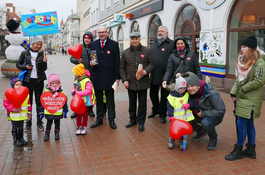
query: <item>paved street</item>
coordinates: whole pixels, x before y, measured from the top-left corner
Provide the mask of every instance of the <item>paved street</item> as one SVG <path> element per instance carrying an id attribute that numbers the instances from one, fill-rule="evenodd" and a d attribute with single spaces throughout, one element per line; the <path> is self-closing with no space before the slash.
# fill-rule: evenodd
<path id="1" fill-rule="evenodd" d="M 259 120 L 255 120 L 256 128 L 256 142 L 257 160 L 246 158 L 237 161 L 231 162 L 225 160 L 224 156 L 232 151 L 236 138 L 235 132 L 234 117 L 232 112 L 233 108 L 229 94 L 220 91 L 221 96 L 225 102 L 227 111 L 223 122 L 217 127 L 218 135 L 218 148 L 214 151 L 209 151 L 206 149 L 208 144 L 208 137 L 204 137 L 200 142 L 193 142 L 190 140 L 194 133 L 188 137 L 188 140 L 186 152 L 180 151 L 176 145 L 173 150 L 169 150 L 167 146 L 169 135 L 169 121 L 165 124 L 161 124 L 158 117 L 150 119 L 146 118 L 145 131 L 140 133 L 136 126 L 128 129 L 124 126 L 129 122 L 128 109 L 128 101 L 127 92 L 121 84 L 119 87 L 119 91 L 116 95 L 116 116 L 117 129 L 113 130 L 109 127 L 107 119 L 105 117 L 103 126 L 92 129 L 88 127 L 87 135 L 81 136 L 75 136 L 76 126 L 76 120 L 70 118 L 71 110 L 68 114 L 68 119 L 61 119 L 61 138 L 58 142 L 54 140 L 54 133 L 51 133 L 51 141 L 43 142 L 44 132 L 37 130 L 36 126 L 35 109 L 33 113 L 33 127 L 31 132 L 26 132 L 25 136 L 28 141 L 27 146 L 21 147 L 14 147 L 11 135 L 11 122 L 7 121 L 6 111 L 2 104 L 5 90 L 10 87 L 10 80 L 0 73 L 0 120 L 0 174 L 4 175 L 19 174 L 41 174 L 45 175 L 56 174 L 72 174 L 76 175 L 81 174 L 111 174 L 115 175 L 122 174 L 181 174 L 185 175 L 192 174 L 221 174 L 225 175 L 232 174 L 265 174 L 265 116 L 263 114 Z M 71 97 L 70 92 L 74 79 L 72 72 L 73 65 L 69 60 L 70 56 L 63 56 L 59 53 L 56 55 L 48 56 L 48 70 L 46 71 L 47 77 L 52 73 L 57 73 L 61 79 L 62 83 L 62 88 L 69 98 L 68 104 L 70 104 Z M 88 125 L 89 127 L 96 119 L 89 117 Z M 148 115 L 151 111 L 151 103 L 148 98 Z M 265 114 L 265 104 L 263 104 L 262 113 Z M 5 60 L 0 60 L 1 66 Z M 46 126 L 46 118 L 44 122 Z"/>

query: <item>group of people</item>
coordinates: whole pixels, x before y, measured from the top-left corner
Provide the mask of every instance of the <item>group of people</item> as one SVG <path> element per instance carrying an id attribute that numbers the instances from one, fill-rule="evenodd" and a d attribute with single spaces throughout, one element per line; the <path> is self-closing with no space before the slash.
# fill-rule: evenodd
<path id="1" fill-rule="evenodd" d="M 76 117 L 77 128 L 76 134 L 86 135 L 88 115 L 94 118 L 93 105 L 96 104 L 96 120 L 89 128 L 95 128 L 103 124 L 104 113 L 107 107 L 109 126 L 113 129 L 117 128 L 115 121 L 116 116 L 113 84 L 119 85 L 121 79 L 124 86 L 128 90 L 129 104 L 129 123 L 125 124 L 127 128 L 137 125 L 140 132 L 145 131 L 145 124 L 147 108 L 147 89 L 150 88 L 150 96 L 153 107 L 147 118 L 152 118 L 159 114 L 160 123 L 166 123 L 166 117 L 169 116 L 169 120 L 183 119 L 191 124 L 196 134 L 191 140 L 197 142 L 207 135 L 209 136 L 208 150 L 216 150 L 218 134 L 214 128 L 222 122 L 225 112 L 225 105 L 219 93 L 208 83 L 202 80 L 202 76 L 198 60 L 183 37 L 179 36 L 174 41 L 168 38 L 168 29 L 164 26 L 158 27 L 157 40 L 152 43 L 150 48 L 141 45 L 141 36 L 139 32 L 131 32 L 130 37 L 130 47 L 124 50 L 120 59 L 118 43 L 108 37 L 107 27 L 101 26 L 98 30 L 99 39 L 94 41 L 91 32 L 85 32 L 83 36 L 82 53 L 80 60 L 71 56 L 70 61 L 74 64 L 73 73 L 75 77 L 75 83 L 71 95 L 79 94 L 85 101 L 86 109 L 83 114 L 73 113 L 71 117 Z M 235 105 L 235 111 L 238 140 L 233 151 L 224 158 L 228 160 L 236 160 L 245 157 L 256 158 L 255 147 L 255 129 L 253 120 L 259 117 L 262 103 L 262 96 L 265 79 L 263 72 L 265 55 L 257 50 L 257 40 L 253 35 L 244 39 L 241 44 L 241 48 L 236 65 L 237 79 L 230 93 L 232 100 Z M 34 36 L 29 50 L 22 52 L 17 64 L 18 69 L 28 70 L 22 84 L 29 89 L 29 96 L 24 103 L 28 104 L 27 117 L 21 114 L 21 120 L 29 119 L 24 130 L 28 131 L 31 127 L 31 111 L 33 92 L 35 96 L 37 115 L 37 128 L 44 130 L 41 119 L 44 115 L 47 120 L 44 140 L 48 140 L 53 119 L 55 124 L 55 139 L 59 139 L 60 124 L 59 119 L 66 117 L 68 110 L 67 103 L 55 114 L 49 114 L 40 103 L 40 97 L 42 93 L 46 76 L 44 72 L 47 68 L 47 58 L 43 53 L 41 49 L 42 44 L 40 36 Z M 17 120 L 12 120 L 12 113 L 19 113 L 23 110 L 14 108 L 5 97 L 4 104 L 12 121 L 12 134 L 14 138 L 14 144 L 20 146 L 27 143 L 23 138 L 23 123 L 15 124 Z M 48 78 L 48 84 L 44 90 L 52 92 L 54 97 L 63 92 L 60 79 L 55 73 Z M 22 81 L 16 78 L 11 80 L 11 87 L 16 88 L 21 86 Z M 90 56 L 91 50 L 97 53 L 98 65 L 91 61 Z M 168 149 L 173 149 L 176 140 L 169 138 Z M 247 135 L 248 137 L 247 149 L 242 150 Z M 182 150 L 183 136 L 178 143 Z M 182 118 L 185 113 L 186 118 Z M 159 99 L 159 90 L 161 94 Z M 170 83 L 171 87 L 167 88 Z"/>

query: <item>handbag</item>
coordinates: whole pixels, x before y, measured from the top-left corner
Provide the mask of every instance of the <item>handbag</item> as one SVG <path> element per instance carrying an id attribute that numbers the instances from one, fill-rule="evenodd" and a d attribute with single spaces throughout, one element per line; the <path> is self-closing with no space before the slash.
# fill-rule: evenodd
<path id="1" fill-rule="evenodd" d="M 170 85 L 167 85 L 166 89 L 170 94 L 171 91 L 169 87 L 173 82 L 177 73 L 177 72 L 182 64 L 183 63 L 183 59 L 174 73 L 168 84 Z"/>
<path id="2" fill-rule="evenodd" d="M 27 70 L 22 70 L 18 76 L 18 77 L 23 83 L 24 77 L 26 74 L 28 70 L 26 69 Z M 23 65 L 26 64 L 26 55 L 25 53 L 25 57 Z"/>

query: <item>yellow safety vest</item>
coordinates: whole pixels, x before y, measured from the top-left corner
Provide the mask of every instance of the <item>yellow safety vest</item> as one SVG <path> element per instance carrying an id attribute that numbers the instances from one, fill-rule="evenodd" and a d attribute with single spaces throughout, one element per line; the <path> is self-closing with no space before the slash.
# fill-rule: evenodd
<path id="1" fill-rule="evenodd" d="M 29 94 L 23 103 L 22 103 L 21 107 L 22 111 L 20 113 L 16 113 L 10 112 L 9 116 L 10 120 L 15 121 L 20 121 L 27 120 L 28 118 L 28 106 L 29 106 L 28 104 Z"/>
<path id="2" fill-rule="evenodd" d="M 84 79 L 80 81 L 82 91 L 83 90 L 86 88 L 86 83 L 89 82 L 92 84 L 92 94 L 91 96 L 89 95 L 81 97 L 83 98 L 86 105 L 87 106 L 91 106 L 95 104 L 95 97 L 94 93 L 95 94 L 93 85 L 89 78 L 84 78 Z M 92 100 L 92 105 L 91 102 L 91 98 Z"/>
<path id="3" fill-rule="evenodd" d="M 48 111 L 45 109 L 44 110 L 44 114 L 47 115 L 62 115 L 63 113 L 63 108 L 60 109 L 54 113 L 52 114 Z M 47 89 L 45 89 L 45 92 L 51 92 Z M 65 94 L 64 93 L 63 90 L 61 93 Z M 66 103 L 66 102 L 65 101 L 65 103 Z"/>
<path id="4" fill-rule="evenodd" d="M 185 117 L 185 110 L 180 108 L 183 106 L 181 105 L 188 103 L 189 95 L 189 94 L 187 91 L 183 97 L 175 97 L 171 95 L 170 95 L 167 97 L 168 101 L 170 104 L 174 109 L 174 118 L 179 119 L 185 120 L 188 121 L 194 120 L 194 117 L 191 110 L 189 108 L 186 112 L 186 120 Z M 182 104 L 181 102 L 182 100 Z"/>

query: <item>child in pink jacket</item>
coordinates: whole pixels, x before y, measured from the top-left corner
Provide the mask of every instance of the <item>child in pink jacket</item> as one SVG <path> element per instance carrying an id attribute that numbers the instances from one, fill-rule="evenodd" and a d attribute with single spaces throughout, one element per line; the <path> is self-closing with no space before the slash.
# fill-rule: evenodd
<path id="1" fill-rule="evenodd" d="M 29 95 L 28 95 L 26 99 L 22 104 L 21 107 L 17 108 L 12 105 L 6 97 L 4 98 L 3 105 L 6 109 L 7 110 L 8 120 L 11 120 L 12 124 L 12 131 L 11 131 L 13 138 L 13 144 L 16 146 L 22 146 L 27 144 L 27 141 L 24 140 L 23 135 L 24 132 L 23 131 L 24 120 L 30 120 L 31 116 L 31 113 L 32 109 L 30 104 Z M 19 89 L 22 85 L 22 81 L 18 78 L 12 77 L 10 78 L 11 82 L 11 87 L 14 89 Z"/>
<path id="2" fill-rule="evenodd" d="M 86 133 L 87 124 L 88 118 L 88 112 L 89 106 L 93 106 L 95 103 L 94 89 L 92 83 L 90 79 L 91 76 L 89 71 L 85 69 L 84 65 L 81 63 L 80 63 L 73 68 L 73 73 L 75 76 L 75 81 L 74 86 L 71 91 L 71 92 L 73 96 L 76 94 L 83 98 L 86 106 L 86 109 L 84 113 L 82 114 L 76 114 L 76 118 L 77 128 L 76 135 L 85 135 Z"/>

